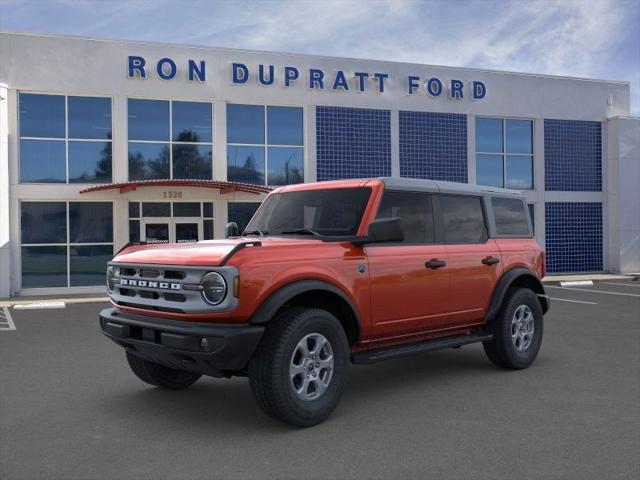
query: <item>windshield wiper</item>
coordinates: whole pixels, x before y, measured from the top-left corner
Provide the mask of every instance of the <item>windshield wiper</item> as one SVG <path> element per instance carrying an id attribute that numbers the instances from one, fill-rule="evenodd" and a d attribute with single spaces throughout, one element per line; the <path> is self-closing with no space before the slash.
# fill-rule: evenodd
<path id="1" fill-rule="evenodd" d="M 314 230 L 306 228 L 299 228 L 301 229 L 286 230 L 279 232 L 282 234 L 297 234 L 308 235 L 312 235 L 316 237 L 321 237 L 322 235 L 318 232 Z"/>
<path id="2" fill-rule="evenodd" d="M 264 236 L 268 234 L 268 231 L 264 230 L 249 230 L 251 231 L 247 231 L 243 232 L 243 236 L 251 235 L 255 235 Z"/>

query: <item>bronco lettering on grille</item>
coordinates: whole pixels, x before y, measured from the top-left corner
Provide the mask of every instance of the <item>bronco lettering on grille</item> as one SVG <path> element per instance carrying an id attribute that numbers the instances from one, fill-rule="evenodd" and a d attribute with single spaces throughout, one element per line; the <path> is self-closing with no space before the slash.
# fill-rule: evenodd
<path id="1" fill-rule="evenodd" d="M 132 279 L 120 278 L 118 283 L 122 286 L 135 287 L 154 288 L 170 290 L 180 290 L 182 286 L 178 283 L 161 282 L 153 281 L 140 280 Z"/>

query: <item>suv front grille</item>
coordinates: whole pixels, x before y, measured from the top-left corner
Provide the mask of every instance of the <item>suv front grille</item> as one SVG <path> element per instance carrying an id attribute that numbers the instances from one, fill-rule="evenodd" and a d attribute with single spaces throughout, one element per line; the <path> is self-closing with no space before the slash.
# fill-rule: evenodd
<path id="1" fill-rule="evenodd" d="M 121 264 L 113 261 L 110 266 L 114 267 L 115 271 L 113 290 L 109 294 L 113 302 L 118 305 L 158 311 L 185 313 L 202 313 L 214 310 L 226 310 L 236 305 L 238 300 L 228 291 L 225 300 L 214 308 L 204 300 L 200 290 L 193 288 L 184 288 L 185 285 L 199 285 L 204 275 L 214 270 L 224 277 L 228 287 L 233 285 L 233 279 L 237 274 L 237 269 L 233 267 L 199 267 L 166 265 Z"/>

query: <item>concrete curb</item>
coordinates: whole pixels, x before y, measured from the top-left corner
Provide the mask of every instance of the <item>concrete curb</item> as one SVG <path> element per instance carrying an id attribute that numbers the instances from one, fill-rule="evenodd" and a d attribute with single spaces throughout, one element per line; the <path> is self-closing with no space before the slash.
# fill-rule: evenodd
<path id="1" fill-rule="evenodd" d="M 98 303 L 109 302 L 109 298 L 105 296 L 106 297 L 90 297 L 68 298 L 51 298 L 41 299 L 19 300 L 8 300 L 0 301 L 0 307 L 6 306 L 7 307 L 12 307 L 18 305 L 43 304 L 50 302 L 54 303 L 63 302 L 66 304 L 75 304 Z"/>

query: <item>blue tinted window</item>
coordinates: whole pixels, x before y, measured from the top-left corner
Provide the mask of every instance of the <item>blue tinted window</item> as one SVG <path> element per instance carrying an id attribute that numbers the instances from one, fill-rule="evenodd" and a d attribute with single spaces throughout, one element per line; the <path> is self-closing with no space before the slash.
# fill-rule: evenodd
<path id="1" fill-rule="evenodd" d="M 39 246 L 37 247 L 22 247 L 21 251 L 22 273 L 22 288 L 28 288 L 59 287 L 67 287 L 67 246 Z"/>
<path id="2" fill-rule="evenodd" d="M 130 220 L 129 223 L 129 241 L 132 242 L 139 242 L 140 240 L 140 221 L 138 220 Z"/>
<path id="3" fill-rule="evenodd" d="M 112 179 L 112 146 L 111 142 L 85 142 L 69 141 L 68 145 L 69 183 L 110 183 Z"/>
<path id="4" fill-rule="evenodd" d="M 257 184 L 265 184 L 265 166 L 264 147 L 228 146 L 227 151 L 227 175 L 229 181 Z"/>
<path id="5" fill-rule="evenodd" d="M 526 120 L 506 120 L 506 153 L 515 153 L 530 154 L 533 152 L 532 141 L 532 121 Z"/>
<path id="6" fill-rule="evenodd" d="M 299 147 L 268 147 L 268 179 L 267 183 L 270 185 L 280 185 L 304 183 L 303 166 L 303 148 Z"/>
<path id="7" fill-rule="evenodd" d="M 269 106 L 267 109 L 267 123 L 268 143 L 271 145 L 303 145 L 303 109 L 298 107 L 285 107 Z"/>
<path id="8" fill-rule="evenodd" d="M 142 204 L 142 217 L 171 217 L 171 204 L 168 202 L 146 202 Z"/>
<path id="9" fill-rule="evenodd" d="M 173 160 L 173 178 L 180 179 L 212 179 L 212 149 L 210 145 L 182 144 L 172 144 Z"/>
<path id="10" fill-rule="evenodd" d="M 134 99 L 128 99 L 128 133 L 129 140 L 146 140 L 169 141 L 169 102 L 165 101 Z"/>
<path id="11" fill-rule="evenodd" d="M 65 142 L 58 140 L 24 140 L 23 138 L 20 142 L 20 181 L 23 183 L 33 182 L 38 183 L 65 183 Z"/>
<path id="12" fill-rule="evenodd" d="M 210 240 L 214 238 L 214 231 L 213 220 L 204 220 L 203 223 L 203 240 Z"/>
<path id="13" fill-rule="evenodd" d="M 113 211 L 111 202 L 69 202 L 69 215 L 70 243 L 113 242 Z"/>
<path id="14" fill-rule="evenodd" d="M 105 280 L 105 275 L 107 264 L 113 257 L 113 245 L 94 245 L 90 246 L 70 246 L 70 286 L 82 286 L 103 285 Z"/>
<path id="15" fill-rule="evenodd" d="M 483 154 L 477 154 L 476 159 L 476 184 L 481 185 L 503 187 L 503 155 Z"/>
<path id="16" fill-rule="evenodd" d="M 533 189 L 533 173 L 532 156 L 526 155 L 507 155 L 506 176 L 506 188 L 519 189 Z"/>
<path id="17" fill-rule="evenodd" d="M 503 127 L 501 119 L 483 118 L 476 118 L 476 152 L 493 153 L 493 152 L 498 153 L 503 152 Z"/>
<path id="18" fill-rule="evenodd" d="M 228 202 L 228 222 L 237 222 L 240 232 L 243 232 L 246 227 L 260 205 L 260 203 L 248 202 Z"/>
<path id="19" fill-rule="evenodd" d="M 213 218 L 213 203 L 211 202 L 204 202 L 203 205 L 203 217 L 208 218 Z"/>
<path id="20" fill-rule="evenodd" d="M 129 180 L 158 179 L 165 179 L 169 178 L 169 144 L 165 143 L 139 143 L 129 142 L 129 150 L 128 154 L 129 166 Z"/>
<path id="21" fill-rule="evenodd" d="M 186 142 L 212 142 L 212 107 L 210 103 L 190 102 L 172 102 L 172 114 L 173 118 L 172 123 L 173 141 Z"/>
<path id="22" fill-rule="evenodd" d="M 21 240 L 23 244 L 54 243 L 66 243 L 66 204 L 63 202 L 21 202 Z"/>
<path id="23" fill-rule="evenodd" d="M 65 96 L 51 95 L 28 94 L 20 93 L 19 100 L 20 137 L 29 137 L 65 138 Z"/>
<path id="24" fill-rule="evenodd" d="M 111 99 L 98 97 L 75 97 L 71 96 L 67 98 L 68 106 L 68 138 L 97 139 L 111 139 Z"/>
<path id="25" fill-rule="evenodd" d="M 227 143 L 255 144 L 265 144 L 264 106 L 249 105 L 227 104 Z"/>

